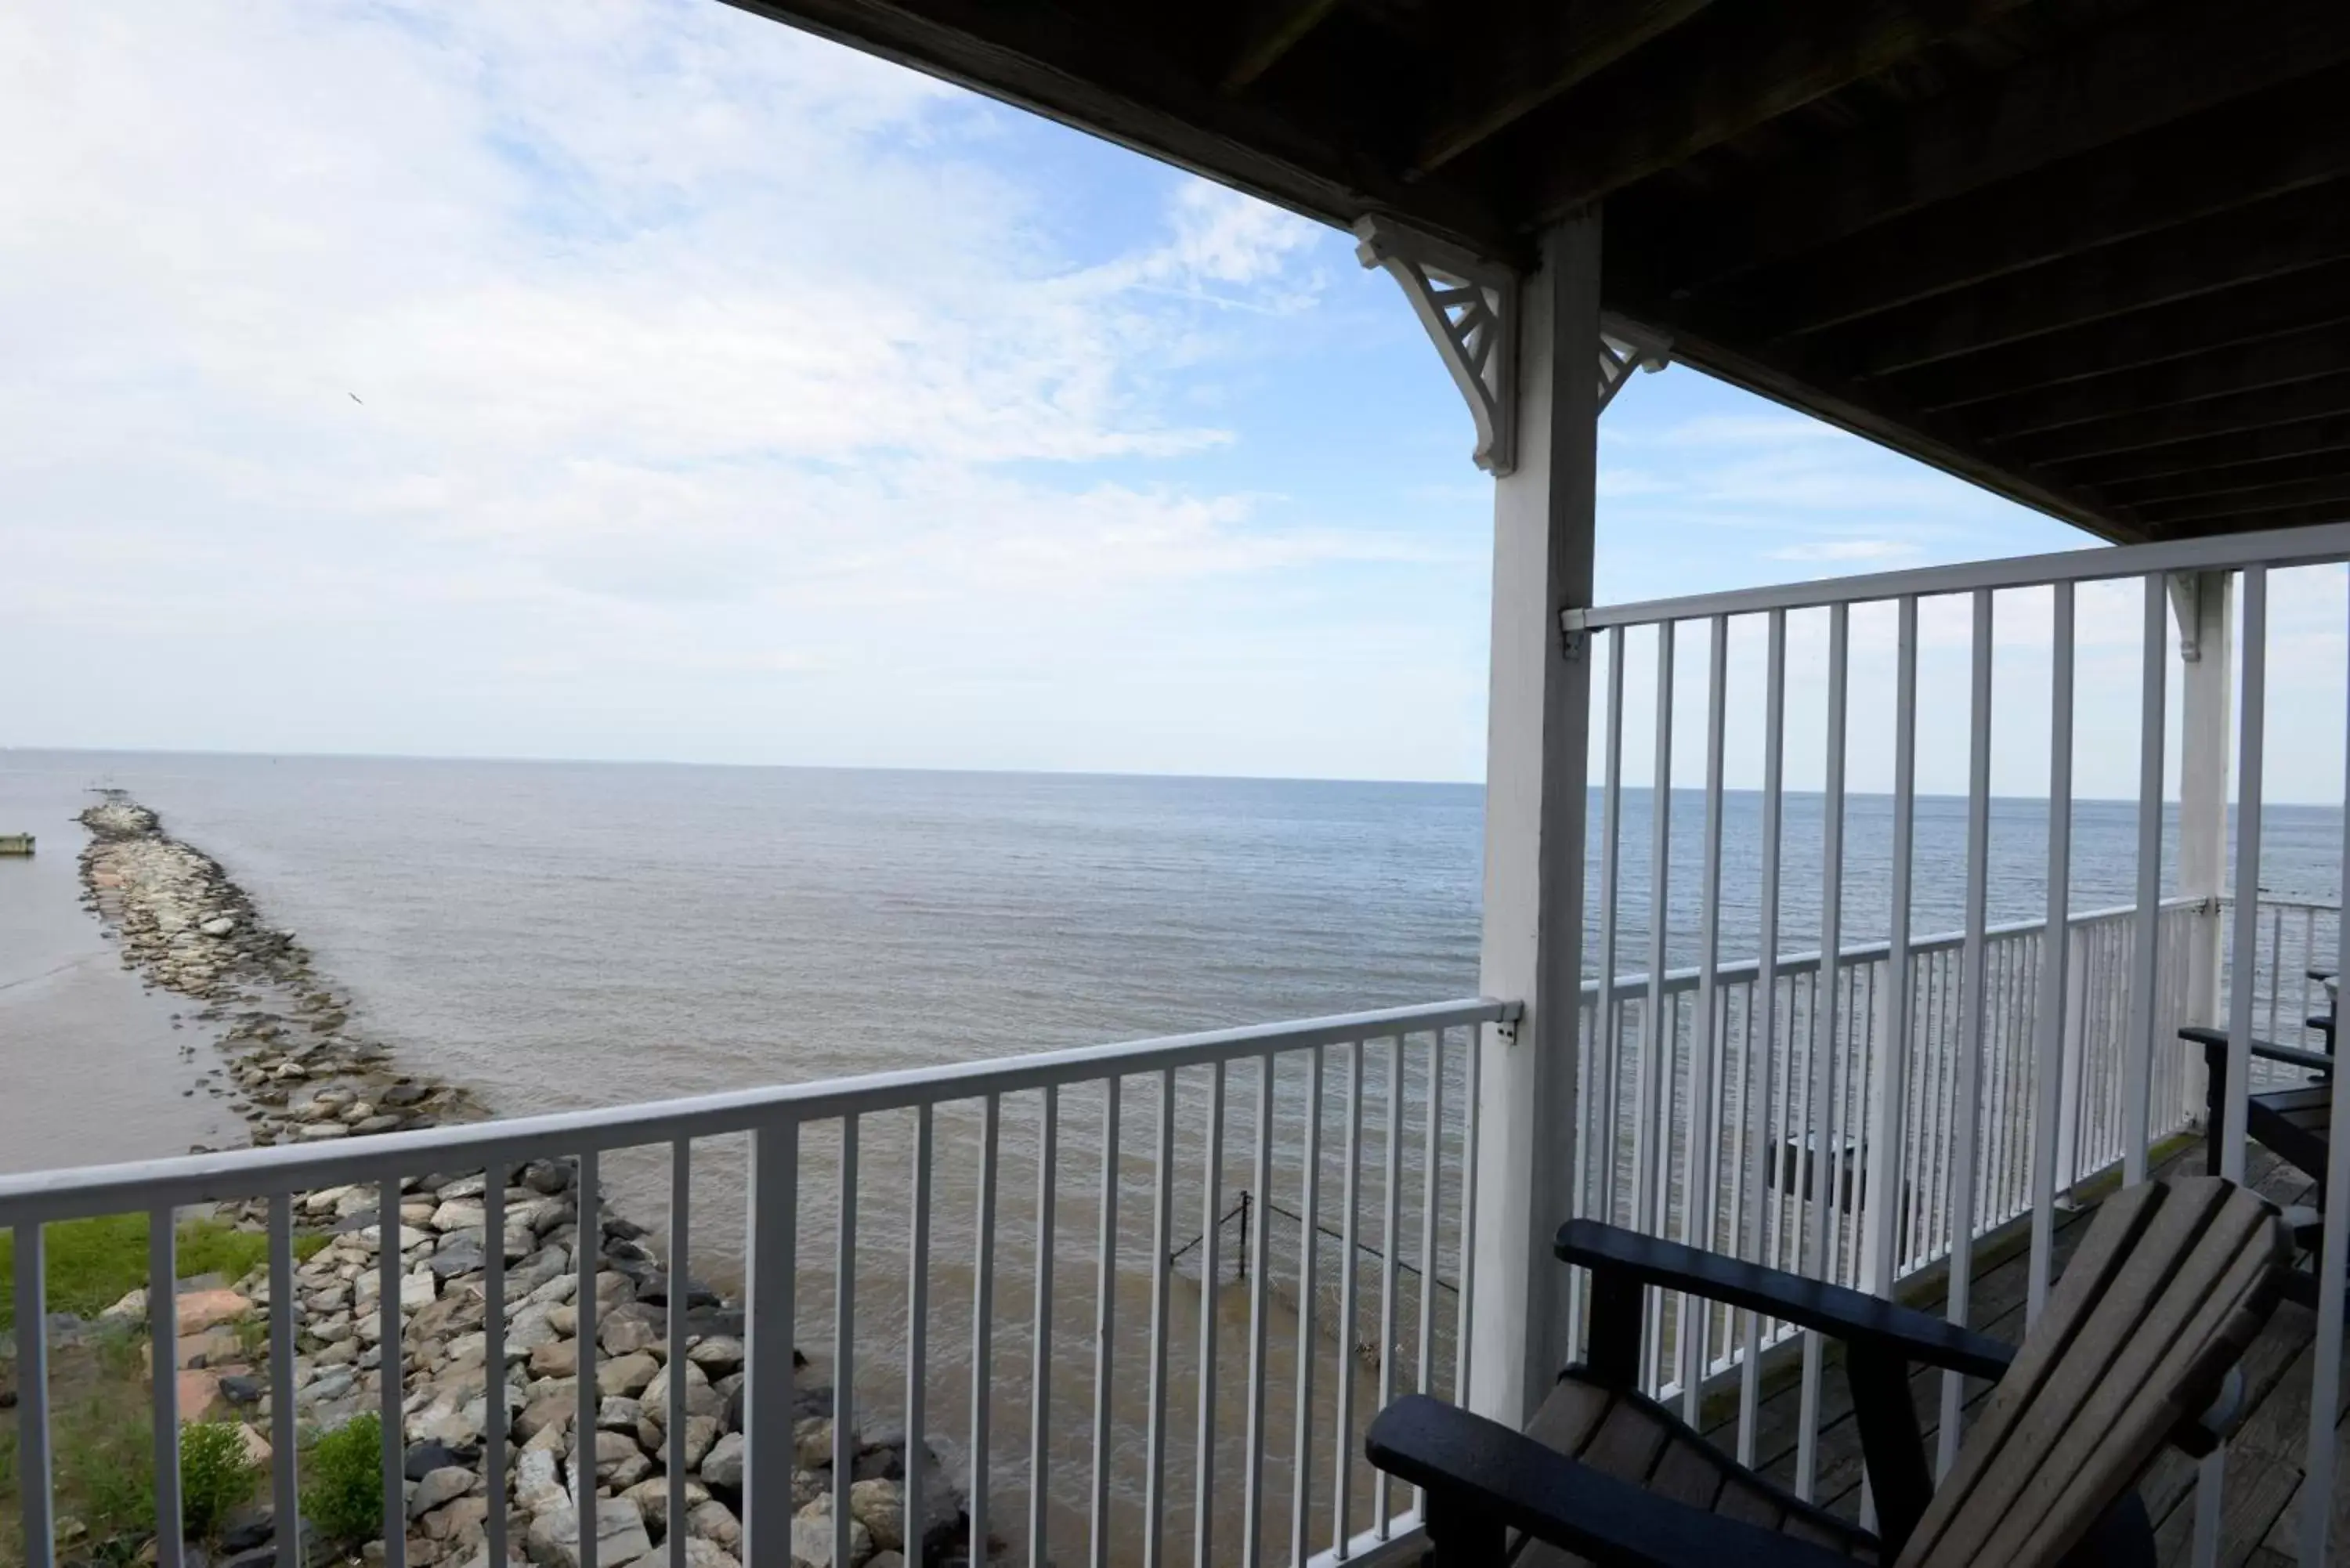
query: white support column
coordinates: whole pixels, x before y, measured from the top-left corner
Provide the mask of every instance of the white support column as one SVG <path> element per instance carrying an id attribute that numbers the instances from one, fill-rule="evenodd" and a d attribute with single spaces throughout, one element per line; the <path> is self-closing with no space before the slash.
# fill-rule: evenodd
<path id="1" fill-rule="evenodd" d="M 2227 886 L 2228 803 L 2234 706 L 2234 614 L 2237 577 L 2231 571 L 2179 574 L 2171 579 L 2172 606 L 2183 656 L 2178 886 L 2180 896 L 2206 900 L 2189 955 L 2187 987 L 2189 1021 L 2210 1026 L 2222 1025 L 2219 994 L 2224 923 L 2217 902 Z M 2189 1053 L 2181 1076 L 2186 1113 L 2199 1117 L 2207 1102 L 2201 1057 Z"/>
<path id="2" fill-rule="evenodd" d="M 1483 1032 L 1471 1351 L 1471 1408 L 1513 1427 L 1523 1423 L 1567 1358 L 1565 1273 L 1550 1252 L 1556 1228 L 1567 1215 L 1578 1124 L 1576 1099 L 1590 670 L 1586 639 L 1562 631 L 1561 610 L 1591 605 L 1597 390 L 1592 368 L 1599 348 L 1600 219 L 1595 214 L 1567 220 L 1544 235 L 1540 270 L 1524 281 L 1517 358 L 1519 417 L 1515 471 L 1496 482 L 1481 989 L 1486 995 L 1523 1002 L 1527 1012 L 1516 1029 Z"/>

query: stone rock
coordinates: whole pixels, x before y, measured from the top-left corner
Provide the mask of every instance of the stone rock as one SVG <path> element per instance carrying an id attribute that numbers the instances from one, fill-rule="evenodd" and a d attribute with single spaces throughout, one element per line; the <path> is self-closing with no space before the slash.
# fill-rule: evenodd
<path id="1" fill-rule="evenodd" d="M 505 1346 L 508 1357 L 525 1357 L 540 1346 L 555 1343 L 558 1337 L 549 1319 L 552 1307 L 543 1304 L 526 1304 L 512 1317 L 507 1325 Z"/>
<path id="2" fill-rule="evenodd" d="M 741 1540 L 741 1526 L 736 1515 L 722 1501 L 712 1500 L 691 1507 L 688 1512 L 687 1526 L 689 1535 L 695 1539 L 709 1541 L 723 1548 L 732 1549 L 739 1546 Z"/>
<path id="3" fill-rule="evenodd" d="M 650 1471 L 651 1463 L 637 1446 L 631 1435 L 599 1430 L 594 1434 L 594 1474 L 597 1480 L 610 1486 L 616 1490 L 623 1490 L 639 1481 Z M 576 1444 L 569 1459 L 576 1480 L 580 1459 Z"/>
<path id="4" fill-rule="evenodd" d="M 701 1465 L 701 1475 L 709 1485 L 739 1493 L 743 1481 L 745 1442 L 741 1433 L 727 1433 L 717 1440 L 706 1454 Z"/>
<path id="5" fill-rule="evenodd" d="M 428 1441 L 407 1448 L 405 1458 L 405 1473 L 408 1480 L 421 1482 L 435 1469 L 469 1465 L 473 1456 L 437 1441 Z"/>
<path id="6" fill-rule="evenodd" d="M 878 1551 L 873 1557 L 868 1559 L 864 1568 L 907 1568 L 907 1561 L 898 1551 Z"/>
<path id="7" fill-rule="evenodd" d="M 222 1397 L 233 1405 L 246 1407 L 257 1405 L 267 1391 L 266 1382 L 257 1376 L 223 1376 L 219 1388 Z"/>
<path id="8" fill-rule="evenodd" d="M 481 1272 L 485 1265 L 482 1247 L 469 1238 L 462 1238 L 452 1242 L 445 1241 L 430 1261 L 428 1266 L 432 1274 L 443 1281 Z"/>
<path id="9" fill-rule="evenodd" d="M 835 1523 L 827 1509 L 819 1513 L 814 1504 L 794 1516 L 791 1532 L 791 1549 L 795 1568 L 834 1568 Z M 849 1560 L 838 1568 L 855 1568 L 872 1555 L 873 1544 L 866 1527 L 852 1519 L 849 1525 Z"/>
<path id="10" fill-rule="evenodd" d="M 834 1423 L 831 1418 L 809 1417 L 796 1420 L 795 1427 L 795 1460 L 799 1466 L 811 1469 L 831 1465 L 834 1439 Z"/>
<path id="11" fill-rule="evenodd" d="M 255 1311 L 252 1299 L 231 1290 L 217 1289 L 191 1292 L 180 1295 L 174 1303 L 178 1334 L 184 1337 L 244 1317 Z"/>
<path id="12" fill-rule="evenodd" d="M 569 1304 L 556 1304 L 548 1310 L 548 1322 L 558 1334 L 566 1337 L 576 1336 L 577 1330 L 577 1318 L 576 1307 Z"/>
<path id="13" fill-rule="evenodd" d="M 868 1530 L 875 1546 L 886 1550 L 898 1550 L 903 1546 L 903 1494 L 895 1480 L 870 1480 L 852 1482 L 848 1500 L 849 1512 Z"/>
<path id="14" fill-rule="evenodd" d="M 688 1417 L 685 1428 L 683 1448 L 683 1459 L 687 1469 L 698 1469 L 721 1437 L 720 1423 L 715 1417 L 695 1415 Z"/>
<path id="15" fill-rule="evenodd" d="M 592 1514 L 598 1563 L 619 1567 L 653 1550 L 637 1505 L 624 1498 L 598 1499 Z M 527 1549 L 530 1561 L 543 1568 L 578 1568 L 580 1522 L 576 1510 L 562 1506 L 536 1515 L 527 1532 Z"/>
<path id="16" fill-rule="evenodd" d="M 480 1483 L 477 1474 L 468 1467 L 450 1466 L 432 1469 L 419 1482 L 408 1503 L 409 1518 L 416 1519 L 468 1494 Z"/>
<path id="17" fill-rule="evenodd" d="M 730 1335 L 712 1335 L 689 1347 L 687 1354 L 689 1360 L 710 1378 L 722 1377 L 741 1370 L 743 1365 L 744 1354 L 742 1341 Z"/>
<path id="18" fill-rule="evenodd" d="M 207 1418 L 219 1396 L 219 1375 L 207 1370 L 189 1369 L 176 1373 L 178 1412 L 182 1424 L 200 1422 Z"/>
<path id="19" fill-rule="evenodd" d="M 660 1345 L 664 1336 L 661 1331 L 644 1318 L 631 1314 L 615 1317 L 598 1325 L 598 1342 L 606 1355 L 624 1356 L 641 1352 L 650 1352 Z"/>
<path id="20" fill-rule="evenodd" d="M 664 1475 L 645 1480 L 628 1489 L 624 1494 L 638 1504 L 647 1522 L 649 1532 L 658 1539 L 666 1537 L 669 1479 Z M 685 1482 L 685 1497 L 689 1518 L 693 1509 L 711 1500 L 708 1489 L 689 1477 Z"/>
<path id="21" fill-rule="evenodd" d="M 685 1372 L 687 1382 L 686 1402 L 689 1417 L 698 1416 L 719 1417 L 723 1413 L 724 1404 L 700 1366 L 691 1362 L 690 1352 Z M 665 1422 L 667 1417 L 671 1368 L 665 1366 L 651 1378 L 639 1397 L 648 1416 L 657 1421 Z"/>
<path id="22" fill-rule="evenodd" d="M 577 1342 L 572 1338 L 539 1344 L 529 1352 L 529 1366 L 534 1377 L 570 1377 L 576 1376 L 577 1365 Z"/>
<path id="23" fill-rule="evenodd" d="M 574 1183 L 574 1169 L 569 1164 L 553 1160 L 538 1160 L 526 1165 L 519 1176 L 520 1183 L 534 1191 L 551 1196 L 568 1191 Z"/>
<path id="24" fill-rule="evenodd" d="M 428 1539 L 452 1542 L 463 1548 L 474 1544 L 484 1534 L 489 1501 L 486 1496 L 468 1496 L 458 1499 L 437 1511 L 427 1514 L 420 1521 Z"/>
<path id="25" fill-rule="evenodd" d="M 689 1537 L 686 1545 L 686 1560 L 688 1568 L 741 1568 L 738 1559 L 729 1551 L 711 1541 Z"/>
<path id="26" fill-rule="evenodd" d="M 443 1232 L 461 1230 L 482 1231 L 486 1225 L 486 1213 L 480 1202 L 444 1198 L 438 1205 L 431 1210 L 429 1222 L 433 1229 Z"/>
<path id="27" fill-rule="evenodd" d="M 600 1364 L 595 1372 L 598 1391 L 605 1395 L 639 1396 L 661 1369 L 660 1364 L 650 1354 L 641 1351 Z"/>
<path id="28" fill-rule="evenodd" d="M 145 1322 L 147 1307 L 147 1291 L 142 1287 L 130 1291 L 99 1314 L 99 1322 L 110 1324 L 134 1325 Z"/>
<path id="29" fill-rule="evenodd" d="M 515 1499 L 516 1505 L 536 1514 L 569 1507 L 569 1497 L 564 1486 L 560 1463 L 556 1453 L 550 1449 L 526 1447 L 517 1455 L 515 1464 Z"/>

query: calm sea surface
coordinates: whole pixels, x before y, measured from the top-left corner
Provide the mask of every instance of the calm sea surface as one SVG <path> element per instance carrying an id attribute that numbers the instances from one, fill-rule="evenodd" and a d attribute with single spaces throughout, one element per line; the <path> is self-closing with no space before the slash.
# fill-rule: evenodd
<path id="1" fill-rule="evenodd" d="M 1482 798 L 1475 786 L 0 751 L 0 829 L 42 836 L 36 862 L 0 862 L 0 1049 L 12 1085 L 0 1099 L 0 1169 L 176 1153 L 192 1140 L 228 1141 L 217 1102 L 195 1096 L 172 998 L 141 993 L 75 899 L 76 813 L 97 785 L 120 786 L 161 813 L 171 832 L 221 859 L 275 922 L 293 927 L 357 1004 L 355 1028 L 390 1045 L 407 1068 L 471 1085 L 502 1115 L 597 1106 L 1471 994 L 1476 991 Z M 889 1195 L 860 1224 L 860 1396 L 894 1403 L 892 1350 L 903 1346 L 904 1139 L 893 1123 L 868 1133 L 860 1191 Z M 1054 1272 L 1072 1353 L 1085 1355 L 1093 1288 L 1086 1184 L 1098 1179 L 1101 1114 L 1072 1094 L 1063 1132 L 1067 1265 Z M 1149 1316 L 1151 1100 L 1137 1089 L 1123 1122 L 1120 1349 Z M 2338 893 L 2338 812 L 2271 807 L 2262 881 L 2274 891 L 2331 898 Z M 2045 805 L 2001 800 L 1992 808 L 1991 918 L 2035 919 L 2043 909 Z M 2136 813 L 2128 804 L 2083 803 L 2074 812 L 2074 909 L 2126 903 L 2134 890 Z M 1918 803 L 1916 930 L 1957 928 L 1963 901 L 1964 802 Z M 1846 940 L 1885 934 L 1891 802 L 1856 796 L 1846 816 Z M 723 1277 L 741 1237 L 741 1151 L 712 1147 L 696 1166 L 696 1263 Z M 1732 793 L 1724 815 L 1724 956 L 1753 951 L 1760 798 Z M 1821 800 L 1794 794 L 1786 807 L 1783 947 L 1816 946 Z M 1674 961 L 1695 959 L 1703 797 L 1676 791 L 1669 902 Z M 969 1258 L 972 1117 L 941 1113 L 940 1258 Z M 1643 968 L 1651 804 L 1633 791 L 1624 807 L 1622 970 Z M 962 1421 L 955 1343 L 969 1332 L 968 1266 L 936 1269 L 937 1421 Z M 608 1167 L 619 1202 L 651 1220 L 665 1202 L 665 1161 L 650 1155 Z M 1035 1116 L 1006 1107 L 1007 1189 L 1035 1189 Z M 998 1311 L 1019 1322 L 1034 1248 L 1007 1250 Z M 829 1303 L 820 1246 L 808 1253 L 804 1333 Z M 1082 1490 L 1083 1418 L 1061 1419 L 1070 1488 Z M 1024 1407 L 1000 1420 L 1003 1452 L 1024 1453 Z M 1237 1079 L 1231 1137 L 1238 1173 L 1249 1099 Z M 1179 1335 L 1196 1334 L 1197 1286 L 1174 1303 Z"/>

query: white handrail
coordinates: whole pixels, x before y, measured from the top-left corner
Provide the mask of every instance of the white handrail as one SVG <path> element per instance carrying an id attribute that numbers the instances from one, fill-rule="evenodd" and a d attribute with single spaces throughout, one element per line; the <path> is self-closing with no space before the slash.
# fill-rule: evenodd
<path id="1" fill-rule="evenodd" d="M 1515 1020 L 1523 1012 L 1520 1002 L 1474 998 L 1206 1032 L 611 1107 L 375 1136 L 329 1151 L 282 1146 L 0 1177 L 0 1225 L 21 1225 L 146 1209 L 264 1197 L 382 1179 L 462 1155 L 477 1167 L 749 1131 L 785 1122 L 814 1121 L 1233 1060 L 1315 1046 Z"/>

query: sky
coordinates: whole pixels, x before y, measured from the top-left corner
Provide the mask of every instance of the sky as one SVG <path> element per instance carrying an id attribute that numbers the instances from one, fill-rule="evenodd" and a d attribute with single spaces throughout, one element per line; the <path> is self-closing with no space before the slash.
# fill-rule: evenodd
<path id="1" fill-rule="evenodd" d="M 707 0 L 130 0 L 99 7 L 32 0 L 0 11 L 0 660 L 10 672 L 0 744 L 1474 780 L 1483 774 L 1491 504 L 1467 413 L 1391 279 L 1358 266 L 1350 237 L 1041 119 Z M 1602 602 L 2085 545 L 2085 535 L 1679 368 L 1627 387 L 1602 426 L 1598 583 Z M 2341 573 L 2279 577 L 2272 722 L 2333 727 L 2327 745 L 2282 749 L 2272 798 L 2340 798 Z M 2083 597 L 2082 793 L 2134 794 L 2138 610 L 2127 589 Z M 2045 776 L 2045 595 L 2001 601 L 1995 789 L 2033 794 Z M 1929 606 L 1920 784 L 1963 789 L 1966 608 Z M 1871 705 L 1889 701 L 1889 613 L 1856 617 L 1855 788 L 1890 779 Z M 1793 627 L 1790 784 L 1818 783 L 1818 625 Z M 1731 783 L 1759 776 L 1759 626 L 1732 640 Z M 1701 776 L 1704 633 L 1686 632 L 1679 664 L 1676 783 Z M 1627 664 L 1629 778 L 1645 783 L 1654 678 L 1640 647 Z"/>

